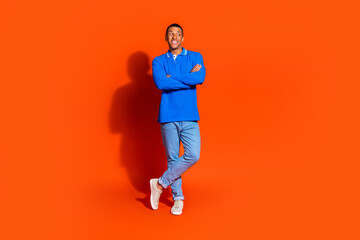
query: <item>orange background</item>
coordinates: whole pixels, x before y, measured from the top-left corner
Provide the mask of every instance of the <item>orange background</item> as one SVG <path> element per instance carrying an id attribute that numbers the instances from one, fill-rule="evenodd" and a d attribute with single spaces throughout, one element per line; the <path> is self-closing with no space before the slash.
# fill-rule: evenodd
<path id="1" fill-rule="evenodd" d="M 1 121 L 0 169 L 1 183 L 1 239 L 197 239 L 201 237 L 219 239 L 358 239 L 359 207 L 359 49 L 359 8 L 354 1 L 245 1 L 177 1 L 82 1 L 4 1 L 0 2 L 1 46 L 0 87 Z M 170 215 L 171 195 L 166 191 L 157 211 L 150 210 L 148 179 L 160 176 L 167 166 L 157 118 L 160 94 L 151 78 L 151 60 L 168 50 L 164 37 L 166 27 L 175 21 L 184 28 L 184 48 L 202 53 L 207 71 L 205 82 L 198 89 L 202 148 L 200 161 L 184 175 L 185 208 L 182 217 Z"/>

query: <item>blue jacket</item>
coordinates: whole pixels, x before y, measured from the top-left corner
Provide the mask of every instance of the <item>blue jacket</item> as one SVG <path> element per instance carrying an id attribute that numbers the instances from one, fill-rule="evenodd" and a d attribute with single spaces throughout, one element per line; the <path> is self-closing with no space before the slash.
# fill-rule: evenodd
<path id="1" fill-rule="evenodd" d="M 162 123 L 166 122 L 183 121 L 196 121 L 200 120 L 197 104 L 197 100 L 196 85 L 204 83 L 206 71 L 203 61 L 203 58 L 201 54 L 197 52 L 187 50 L 183 48 L 182 52 L 174 59 L 170 51 L 153 59 L 152 64 L 152 69 L 153 77 L 156 87 L 162 91 L 159 113 L 158 118 L 158 122 Z M 198 63 L 203 67 L 197 72 L 191 73 L 192 68 Z M 165 76 L 167 75 L 172 75 L 169 77 Z"/>

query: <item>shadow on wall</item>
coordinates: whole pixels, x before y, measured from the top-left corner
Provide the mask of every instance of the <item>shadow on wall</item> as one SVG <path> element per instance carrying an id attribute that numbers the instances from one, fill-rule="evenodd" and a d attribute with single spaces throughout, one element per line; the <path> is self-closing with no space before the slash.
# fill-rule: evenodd
<path id="1" fill-rule="evenodd" d="M 128 73 L 132 82 L 117 89 L 113 97 L 110 113 L 110 127 L 112 133 L 121 133 L 122 139 L 120 149 L 120 163 L 126 170 L 131 183 L 135 189 L 148 195 L 150 191 L 149 186 L 149 181 L 151 178 L 160 177 L 167 168 L 165 151 L 163 147 L 159 123 L 157 122 L 159 107 L 161 96 L 161 91 L 157 89 L 150 74 L 150 61 L 148 55 L 143 52 L 136 52 L 129 57 L 128 62 Z"/>

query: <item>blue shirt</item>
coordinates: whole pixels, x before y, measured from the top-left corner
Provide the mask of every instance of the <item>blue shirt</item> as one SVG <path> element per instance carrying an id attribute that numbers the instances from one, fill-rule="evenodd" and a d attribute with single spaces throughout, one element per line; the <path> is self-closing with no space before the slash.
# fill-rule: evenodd
<path id="1" fill-rule="evenodd" d="M 174 59 L 170 51 L 153 59 L 152 66 L 153 77 L 156 87 L 162 91 L 159 113 L 158 118 L 158 122 L 162 123 L 166 122 L 183 121 L 196 121 L 200 120 L 197 104 L 197 100 L 196 85 L 204 83 L 206 71 L 203 61 L 203 58 L 201 54 L 197 52 L 187 50 L 182 47 L 182 52 Z M 191 73 L 192 68 L 198 63 L 203 67 L 197 72 Z M 172 75 L 169 77 L 165 76 L 167 75 Z"/>

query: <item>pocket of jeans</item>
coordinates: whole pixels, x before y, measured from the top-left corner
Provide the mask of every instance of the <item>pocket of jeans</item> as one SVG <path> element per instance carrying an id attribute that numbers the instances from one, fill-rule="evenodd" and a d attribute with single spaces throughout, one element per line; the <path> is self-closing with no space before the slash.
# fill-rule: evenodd
<path id="1" fill-rule="evenodd" d="M 174 123 L 170 122 L 166 122 L 164 123 L 160 123 L 160 128 L 162 129 L 166 129 L 173 126 L 170 126 Z"/>

